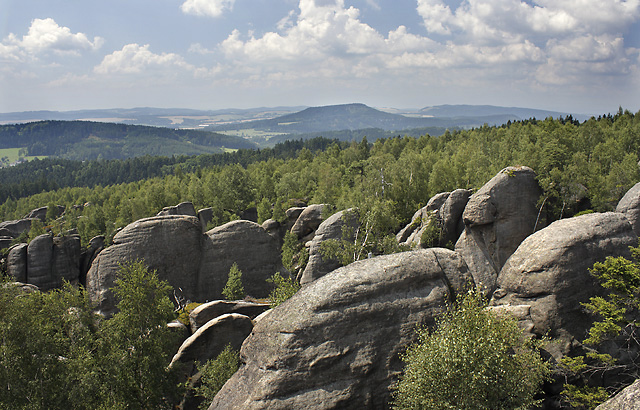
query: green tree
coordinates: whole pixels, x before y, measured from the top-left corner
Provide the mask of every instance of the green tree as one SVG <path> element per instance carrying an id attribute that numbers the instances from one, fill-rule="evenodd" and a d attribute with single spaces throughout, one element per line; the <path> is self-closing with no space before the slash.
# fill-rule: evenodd
<path id="1" fill-rule="evenodd" d="M 242 299 L 246 296 L 245 293 L 241 278 L 242 277 L 242 273 L 238 267 L 237 263 L 233 263 L 231 267 L 228 275 L 228 279 L 226 284 L 222 291 L 222 295 L 228 300 L 237 300 Z"/>
<path id="2" fill-rule="evenodd" d="M 586 353 L 578 356 L 564 358 L 561 364 L 565 370 L 577 377 L 575 382 L 566 385 L 563 394 L 569 403 L 576 408 L 592 409 L 629 384 L 640 377 L 640 247 L 630 247 L 633 261 L 622 257 L 607 257 L 604 262 L 596 262 L 590 271 L 608 293 L 604 296 L 595 296 L 590 298 L 589 302 L 582 304 L 586 309 L 598 318 L 593 323 L 584 342 Z M 609 380 L 609 386 L 603 387 L 604 380 Z"/>
<path id="3" fill-rule="evenodd" d="M 526 338 L 514 319 L 488 310 L 480 292 L 474 291 L 458 297 L 457 303 L 438 319 L 435 331 L 419 330 L 419 341 L 410 347 L 404 355 L 405 369 L 395 390 L 392 404 L 394 409 L 449 409 L 453 410 L 464 409 L 488 410 L 511 409 L 529 409 L 538 402 L 535 397 L 549 373 L 548 365 L 541 359 L 536 341 Z"/>
<path id="4" fill-rule="evenodd" d="M 271 307 L 276 307 L 293 296 L 300 288 L 300 284 L 292 277 L 288 275 L 282 276 L 278 271 L 266 281 L 275 285 L 274 290 L 269 295 L 269 299 Z"/>
<path id="5" fill-rule="evenodd" d="M 154 271 L 149 271 L 142 261 L 136 261 L 121 266 L 113 291 L 116 297 L 118 312 L 101 324 L 96 345 L 93 352 L 84 364 L 86 373 L 82 380 L 85 393 L 84 398 L 89 408 L 127 409 L 137 410 L 150 409 L 171 409 L 177 400 L 179 391 L 176 369 L 167 369 L 174 352 L 178 335 L 168 327 L 167 323 L 174 319 L 173 305 L 169 299 L 170 287 L 166 282 L 159 279 Z"/>
<path id="6" fill-rule="evenodd" d="M 201 375 L 201 385 L 195 388 L 196 395 L 203 398 L 203 402 L 200 404 L 199 409 L 206 410 L 215 396 L 226 382 L 238 369 L 240 364 L 239 353 L 232 348 L 231 345 L 227 345 L 224 349 L 215 359 L 211 359 L 203 365 L 198 365 L 197 368 Z"/>

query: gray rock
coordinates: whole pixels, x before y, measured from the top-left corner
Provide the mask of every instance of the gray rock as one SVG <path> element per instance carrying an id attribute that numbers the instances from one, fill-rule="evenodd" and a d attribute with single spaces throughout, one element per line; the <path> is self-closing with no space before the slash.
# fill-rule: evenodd
<path id="1" fill-rule="evenodd" d="M 222 291 L 227 281 L 229 271 L 233 263 L 237 263 L 238 267 L 242 272 L 242 281 L 246 294 L 256 297 L 265 297 L 271 292 L 271 285 L 265 281 L 275 273 L 283 270 L 277 241 L 256 223 L 244 220 L 236 220 L 215 228 L 207 232 L 204 244 L 199 278 L 197 287 L 198 291 L 191 300 L 207 301 L 220 299 Z"/>
<path id="2" fill-rule="evenodd" d="M 170 367 L 179 362 L 183 363 L 198 362 L 202 364 L 206 363 L 210 359 L 215 358 L 226 346 L 230 344 L 234 350 L 239 350 L 243 342 L 250 333 L 253 327 L 252 321 L 249 317 L 242 315 L 234 313 L 220 316 L 208 322 L 191 336 L 187 338 L 173 358 Z"/>
<path id="3" fill-rule="evenodd" d="M 9 250 L 7 258 L 7 273 L 13 277 L 14 277 L 17 282 L 27 283 L 27 251 L 28 243 L 21 243 L 16 245 L 15 245 Z"/>
<path id="4" fill-rule="evenodd" d="M 301 212 L 291 229 L 292 234 L 297 234 L 298 238 L 302 238 L 314 232 L 319 226 L 323 220 L 322 213 L 326 205 L 322 204 L 315 204 L 307 207 Z"/>
<path id="5" fill-rule="evenodd" d="M 532 332 L 539 336 L 545 335 L 558 340 L 556 355 L 568 354 L 585 336 L 594 319 L 583 310 L 581 303 L 588 301 L 590 297 L 604 293 L 603 289 L 599 286 L 589 270 L 595 262 L 602 261 L 608 256 L 630 256 L 629 246 L 636 245 L 638 240 L 629 223 L 620 213 L 594 213 L 557 221 L 527 238 L 505 264 L 498 277 L 499 289 L 494 293 L 491 305 L 530 305 L 530 317 L 533 325 Z"/>
<path id="6" fill-rule="evenodd" d="M 194 207 L 191 202 L 183 202 L 175 206 L 166 207 L 156 215 L 158 216 L 175 215 L 185 215 L 192 216 L 196 217 L 197 215 Z"/>
<path id="7" fill-rule="evenodd" d="M 16 238 L 24 232 L 28 232 L 31 228 L 32 219 L 22 219 L 18 220 L 6 221 L 0 223 L 0 229 L 4 229 L 9 232 L 12 237 Z"/>
<path id="8" fill-rule="evenodd" d="M 158 216 L 139 220 L 127 226 L 113 237 L 113 245 L 101 251 L 92 264 L 87 276 L 87 290 L 93 302 L 97 304 L 99 310 L 107 316 L 115 312 L 115 300 L 110 290 L 114 283 L 120 264 L 141 259 L 151 270 L 156 270 L 160 279 L 167 280 L 172 287 L 182 289 L 187 298 L 196 300 L 195 295 L 205 293 L 206 289 L 198 289 L 198 275 L 200 268 L 202 244 L 204 240 L 199 220 L 192 216 Z"/>
<path id="9" fill-rule="evenodd" d="M 201 305 L 195 308 L 189 315 L 189 319 L 191 327 L 191 331 L 195 332 L 209 321 L 225 314 L 236 313 L 246 316 L 253 319 L 261 314 L 270 308 L 270 304 L 239 301 L 216 300 Z"/>
<path id="10" fill-rule="evenodd" d="M 495 287 L 495 283 L 485 283 L 490 278 L 496 276 L 506 261 L 524 239 L 534 232 L 538 215 L 537 202 L 542 192 L 536 180 L 534 171 L 527 167 L 508 167 L 501 171 L 478 191 L 470 197 L 463 213 L 466 234 L 457 241 L 455 248 L 467 262 L 475 278 L 481 278 L 485 286 L 492 291 Z M 542 227 L 538 221 L 538 228 Z M 487 259 L 486 263 L 481 260 Z"/>
<path id="11" fill-rule="evenodd" d="M 640 380 L 636 380 L 634 383 L 624 389 L 612 398 L 597 407 L 596 410 L 640 410 Z"/>
<path id="12" fill-rule="evenodd" d="M 451 192 L 442 192 L 444 193 L 439 193 L 430 198 L 427 205 L 417 211 L 413 216 L 410 223 L 399 232 L 396 236 L 397 241 L 402 244 L 409 244 L 414 243 L 419 244 L 422 231 L 428 221 L 443 205 L 449 196 Z"/>
<path id="13" fill-rule="evenodd" d="M 464 230 L 464 225 L 462 217 L 463 213 L 473 191 L 466 189 L 456 189 L 449 194 L 445 201 L 439 209 L 438 214 L 441 230 L 439 245 L 448 247 L 449 243 L 452 248 Z"/>
<path id="14" fill-rule="evenodd" d="M 29 244 L 27 250 L 27 283 L 32 284 L 44 291 L 52 289 L 57 285 L 52 277 L 53 238 L 50 234 L 44 234 L 36 237 Z"/>
<path id="15" fill-rule="evenodd" d="M 39 219 L 43 222 L 47 221 L 46 220 L 46 216 L 48 209 L 47 205 L 46 207 L 42 207 L 35 209 L 31 210 L 29 214 L 25 217 L 28 219 Z"/>
<path id="16" fill-rule="evenodd" d="M 83 286 L 86 285 L 86 276 L 94 260 L 104 247 L 104 243 L 105 239 L 104 235 L 100 235 L 92 238 L 91 239 L 88 246 L 85 250 L 81 252 L 80 261 L 80 282 Z"/>
<path id="17" fill-rule="evenodd" d="M 213 220 L 213 208 L 209 207 L 209 208 L 200 209 L 197 213 L 197 216 L 202 226 L 202 232 L 206 232 L 208 224 Z"/>
<path id="18" fill-rule="evenodd" d="M 415 338 L 415 326 L 431 324 L 451 300 L 453 291 L 461 292 L 471 279 L 461 258 L 452 251 L 441 249 L 427 249 L 366 259 L 335 270 L 306 286 L 290 299 L 271 311 L 258 322 L 241 348 L 241 360 L 244 364 L 219 392 L 209 409 L 380 409 L 388 408 L 390 386 L 402 370 L 400 355 Z"/>
<path id="19" fill-rule="evenodd" d="M 640 181 L 630 189 L 619 202 L 616 208 L 616 212 L 622 213 L 630 222 L 636 234 L 640 236 Z"/>
<path id="20" fill-rule="evenodd" d="M 81 240 L 79 235 L 67 235 L 53 238 L 52 273 L 53 286 L 57 288 L 62 286 L 63 282 L 67 281 L 73 284 L 78 284 L 80 277 L 80 266 Z"/>
<path id="21" fill-rule="evenodd" d="M 0 236 L 0 249 L 5 249 L 10 247 L 11 246 L 14 239 L 12 236 Z"/>
<path id="22" fill-rule="evenodd" d="M 331 216 L 321 223 L 316 232 L 310 245 L 309 252 L 309 259 L 300 281 L 303 285 L 309 283 L 330 272 L 342 266 L 341 262 L 335 258 L 329 258 L 323 257 L 320 251 L 321 245 L 325 240 L 343 240 L 343 229 L 346 225 L 354 234 L 358 223 L 358 217 L 357 212 L 353 209 L 347 209 L 339 212 Z M 346 240 L 354 240 L 355 236 L 352 234 L 344 238 Z"/>

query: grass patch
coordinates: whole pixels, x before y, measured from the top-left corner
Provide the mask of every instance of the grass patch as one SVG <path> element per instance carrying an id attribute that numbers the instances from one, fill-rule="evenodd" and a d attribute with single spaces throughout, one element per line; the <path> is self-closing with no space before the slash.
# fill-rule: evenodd
<path id="1" fill-rule="evenodd" d="M 9 165 L 17 161 L 22 158 L 27 161 L 30 161 L 37 158 L 40 159 L 46 158 L 48 156 L 22 156 L 18 153 L 22 148 L 6 148 L 4 149 L 0 149 L 0 159 L 2 159 L 1 164 L 0 162 L 0 167 Z"/>

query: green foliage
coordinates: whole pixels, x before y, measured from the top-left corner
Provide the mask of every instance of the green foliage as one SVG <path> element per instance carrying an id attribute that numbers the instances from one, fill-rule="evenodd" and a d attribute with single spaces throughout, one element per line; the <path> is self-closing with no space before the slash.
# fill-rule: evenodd
<path id="1" fill-rule="evenodd" d="M 202 303 L 195 302 L 191 302 L 178 311 L 178 315 L 177 319 L 178 321 L 186 326 L 190 326 L 190 323 L 189 316 L 192 311 L 202 304 Z"/>
<path id="2" fill-rule="evenodd" d="M 237 264 L 233 263 L 231 267 L 228 275 L 228 279 L 226 284 L 222 291 L 222 295 L 228 300 L 238 300 L 242 299 L 246 296 L 242 282 L 241 278 L 243 273 L 239 269 Z"/>
<path id="3" fill-rule="evenodd" d="M 213 399 L 218 392 L 226 382 L 238 369 L 240 364 L 239 353 L 232 348 L 231 345 L 227 345 L 224 349 L 215 359 L 211 359 L 203 365 L 198 365 L 197 368 L 201 375 L 201 385 L 195 388 L 196 395 L 204 399 L 199 408 L 199 409 L 206 410 Z"/>
<path id="4" fill-rule="evenodd" d="M 287 231 L 284 236 L 281 255 L 282 259 L 282 264 L 287 270 L 291 272 L 295 270 L 296 264 L 298 260 L 299 253 L 303 247 L 303 246 L 298 239 L 297 236 L 289 231 Z"/>
<path id="5" fill-rule="evenodd" d="M 436 216 L 431 212 L 427 217 L 425 226 L 421 235 L 420 241 L 420 245 L 424 248 L 428 248 L 436 246 L 439 244 L 441 237 L 441 229 L 440 224 Z"/>
<path id="6" fill-rule="evenodd" d="M 85 292 L 68 284 L 62 289 L 49 292 L 27 292 L 4 282 L 0 285 L 0 384 L 0 408 L 23 409 L 73 409 L 82 410 L 103 409 L 107 410 L 126 409 L 172 409 L 180 392 L 175 371 L 166 369 L 174 352 L 178 336 L 165 325 L 174 318 L 173 307 L 168 297 L 168 285 L 161 281 L 139 261 L 122 266 L 113 290 L 118 300 L 118 312 L 108 321 L 95 314 Z"/>
<path id="7" fill-rule="evenodd" d="M 271 307 L 276 307 L 293 296 L 300 288 L 300 284 L 295 279 L 290 276 L 283 277 L 279 272 L 277 272 L 269 278 L 267 282 L 274 284 L 275 288 L 269 295 L 269 299 Z"/>
<path id="8" fill-rule="evenodd" d="M 638 337 L 640 314 L 640 247 L 631 247 L 633 261 L 622 257 L 607 257 L 604 262 L 596 262 L 590 271 L 608 293 L 604 296 L 595 296 L 583 305 L 588 311 L 597 317 L 588 332 L 588 336 L 583 343 L 588 347 L 587 354 L 571 358 L 565 358 L 560 365 L 577 380 L 573 384 L 565 384 L 564 398 L 578 408 L 592 409 L 629 383 L 640 377 L 640 344 Z M 609 392 L 599 384 L 608 375 L 615 375 L 622 384 L 609 386 Z"/>
<path id="9" fill-rule="evenodd" d="M 548 366 L 539 355 L 537 342 L 525 338 L 514 319 L 488 310 L 480 292 L 473 291 L 458 298 L 456 306 L 452 307 L 438 320 L 436 329 L 432 331 L 425 329 L 419 330 L 419 341 L 410 347 L 404 355 L 405 369 L 395 389 L 393 403 L 393 409 L 479 409 L 495 410 L 500 409 L 529 409 L 538 402 L 535 397 L 541 390 L 541 383 L 548 378 L 549 371 Z"/>
<path id="10" fill-rule="evenodd" d="M 36 219 L 31 220 L 31 225 L 28 236 L 28 242 L 29 242 L 39 236 L 46 233 L 44 226 L 40 219 Z"/>

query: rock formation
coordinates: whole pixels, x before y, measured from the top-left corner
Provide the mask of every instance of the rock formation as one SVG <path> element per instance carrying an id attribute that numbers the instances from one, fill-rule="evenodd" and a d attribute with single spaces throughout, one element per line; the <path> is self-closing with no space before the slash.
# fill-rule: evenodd
<path id="1" fill-rule="evenodd" d="M 389 387 L 403 366 L 398 356 L 414 338 L 416 325 L 433 323 L 434 318 L 442 312 L 454 291 L 459 292 L 472 281 L 461 258 L 452 251 L 441 249 L 428 249 L 377 257 L 357 262 L 333 271 L 300 290 L 294 297 L 276 308 L 257 324 L 241 348 L 241 360 L 246 364 L 224 385 L 209 409 L 339 409 L 386 409 L 390 392 Z"/>

